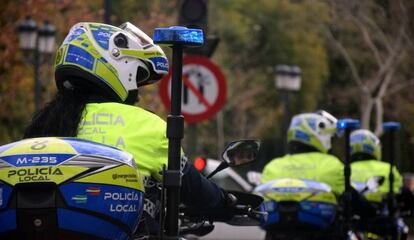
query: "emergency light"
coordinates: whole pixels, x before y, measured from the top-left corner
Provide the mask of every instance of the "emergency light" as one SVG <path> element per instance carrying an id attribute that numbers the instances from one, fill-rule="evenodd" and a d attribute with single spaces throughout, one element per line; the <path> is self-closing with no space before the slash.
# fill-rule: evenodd
<path id="1" fill-rule="evenodd" d="M 183 48 L 187 46 L 198 46 L 204 43 L 203 33 L 201 29 L 191 29 L 184 27 L 175 26 L 168 28 L 156 28 L 153 37 L 155 44 L 169 45 L 172 49 L 172 65 L 171 72 L 172 76 L 171 85 L 171 111 L 167 119 L 167 138 L 169 139 L 168 152 L 168 169 L 163 169 L 163 174 L 164 182 L 163 186 L 166 190 L 166 203 L 162 200 L 161 209 L 167 209 L 165 234 L 166 238 L 171 239 L 178 239 L 178 216 L 180 199 L 181 171 L 180 173 L 181 153 L 181 140 L 184 134 L 184 119 L 181 113 L 181 106 L 182 102 L 181 98 L 182 88 L 182 64 Z M 162 212 L 160 222 L 164 222 L 164 215 Z M 162 231 L 160 239 L 164 239 L 164 235 Z"/>
<path id="2" fill-rule="evenodd" d="M 356 129 L 360 128 L 360 121 L 355 119 L 351 119 L 347 118 L 348 119 L 342 119 L 338 120 L 337 125 L 338 130 L 349 129 Z"/>
<path id="3" fill-rule="evenodd" d="M 400 130 L 401 128 L 401 124 L 398 122 L 384 122 L 383 125 L 383 129 L 386 130 Z"/>
<path id="4" fill-rule="evenodd" d="M 204 44 L 204 37 L 202 29 L 196 29 L 188 28 L 180 26 L 175 26 L 167 28 L 155 28 L 153 38 L 155 44 L 170 45 L 174 44 L 190 46 L 196 46 Z"/>

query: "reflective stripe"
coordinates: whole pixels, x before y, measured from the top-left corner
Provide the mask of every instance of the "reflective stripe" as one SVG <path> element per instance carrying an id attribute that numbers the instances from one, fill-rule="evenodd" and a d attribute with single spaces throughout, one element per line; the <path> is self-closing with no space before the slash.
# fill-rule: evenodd
<path id="1" fill-rule="evenodd" d="M 120 51 L 121 55 L 120 57 L 124 56 L 127 57 L 133 57 L 137 58 L 146 59 L 154 57 L 162 57 L 162 55 L 159 51 L 155 50 L 144 50 L 126 49 L 121 49 Z"/>
<path id="2" fill-rule="evenodd" d="M 143 177 L 144 183 L 144 187 L 147 188 L 152 188 L 157 186 L 161 186 L 161 183 L 157 181 L 153 178 L 149 176 L 145 176 Z"/>
<path id="3" fill-rule="evenodd" d="M 159 206 L 155 203 L 149 199 L 153 191 L 159 192 L 160 191 L 161 183 L 157 181 L 153 178 L 149 176 L 143 176 L 144 185 L 146 190 L 146 193 L 144 201 L 144 211 L 151 216 L 151 218 L 155 219 L 155 216 L 158 211 L 159 213 Z"/>
<path id="4" fill-rule="evenodd" d="M 182 156 L 181 158 L 180 167 L 181 176 L 183 175 L 183 171 L 186 164 L 188 160 L 186 156 Z"/>
<path id="5" fill-rule="evenodd" d="M 155 218 L 155 214 L 157 211 L 157 205 L 148 199 L 146 197 L 144 200 L 144 208 L 143 210 L 149 214 L 152 218 Z"/>

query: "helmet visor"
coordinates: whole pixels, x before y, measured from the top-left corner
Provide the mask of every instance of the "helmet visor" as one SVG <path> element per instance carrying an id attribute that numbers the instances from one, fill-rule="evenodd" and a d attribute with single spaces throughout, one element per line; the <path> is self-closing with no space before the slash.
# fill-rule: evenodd
<path id="1" fill-rule="evenodd" d="M 128 22 L 122 24 L 118 27 L 128 32 L 129 33 L 144 47 L 148 45 L 152 45 L 153 44 L 153 40 L 146 34 L 138 28 L 132 24 Z"/>
<path id="2" fill-rule="evenodd" d="M 323 117 L 324 127 L 324 132 L 328 134 L 333 135 L 336 133 L 337 133 L 337 120 L 334 116 L 327 112 L 323 110 L 320 110 L 316 112 Z"/>

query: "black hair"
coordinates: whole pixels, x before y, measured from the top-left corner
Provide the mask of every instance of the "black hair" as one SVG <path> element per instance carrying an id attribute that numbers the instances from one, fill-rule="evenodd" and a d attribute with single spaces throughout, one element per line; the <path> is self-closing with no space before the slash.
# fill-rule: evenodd
<path id="1" fill-rule="evenodd" d="M 67 90 L 58 91 L 53 100 L 47 104 L 44 108 L 37 112 L 33 117 L 31 122 L 27 128 L 25 129 L 24 138 L 45 137 L 49 136 L 64 137 L 76 137 L 78 132 L 78 127 L 85 109 L 87 103 L 117 102 L 110 97 L 102 94 L 102 92 L 90 90 L 94 88 L 77 87 L 76 90 Z M 138 94 L 138 90 L 133 90 L 129 92 L 124 104 L 132 105 L 139 100 Z"/>
<path id="2" fill-rule="evenodd" d="M 53 100 L 47 104 L 44 108 L 37 112 L 33 117 L 31 122 L 27 128 L 25 129 L 24 138 L 53 136 L 62 137 L 77 137 L 78 126 L 85 108 L 87 101 L 87 95 L 83 94 L 79 94 L 74 91 L 59 91 L 55 96 Z"/>
<path id="3" fill-rule="evenodd" d="M 288 144 L 288 151 L 290 154 L 294 154 L 312 152 L 321 152 L 316 148 L 307 144 L 301 143 L 303 142 L 295 141 L 290 141 Z"/>
<path id="4" fill-rule="evenodd" d="M 360 152 L 358 152 L 351 155 L 351 162 L 361 161 L 366 160 L 372 160 L 377 158 L 374 155 L 366 153 Z"/>

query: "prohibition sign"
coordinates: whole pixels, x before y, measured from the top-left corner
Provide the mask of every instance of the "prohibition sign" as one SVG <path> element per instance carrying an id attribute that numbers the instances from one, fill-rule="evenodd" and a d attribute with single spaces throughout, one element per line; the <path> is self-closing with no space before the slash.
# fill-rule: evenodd
<path id="1" fill-rule="evenodd" d="M 225 102 L 226 96 L 226 83 L 223 75 L 219 67 L 212 62 L 208 58 L 201 56 L 193 56 L 185 56 L 183 59 L 183 70 L 182 79 L 183 83 L 182 94 L 182 113 L 186 122 L 191 123 L 196 123 L 208 119 L 217 113 L 221 109 Z M 171 68 L 169 72 L 161 81 L 160 86 L 160 96 L 163 103 L 169 111 L 170 109 L 171 95 Z"/>

